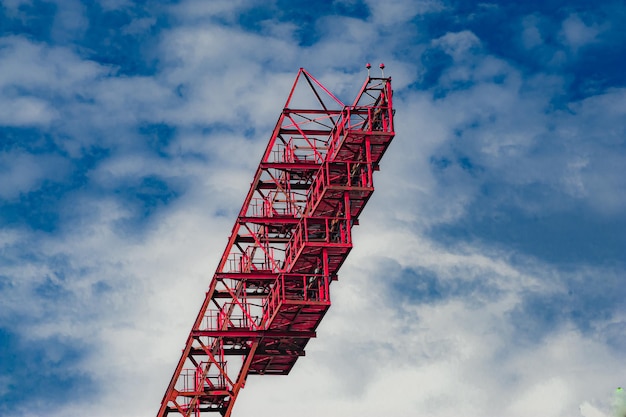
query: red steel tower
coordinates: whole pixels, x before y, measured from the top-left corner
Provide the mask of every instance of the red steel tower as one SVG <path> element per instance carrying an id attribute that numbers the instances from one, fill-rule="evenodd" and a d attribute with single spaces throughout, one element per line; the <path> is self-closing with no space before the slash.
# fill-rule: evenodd
<path id="1" fill-rule="evenodd" d="M 369 76 L 369 63 L 368 76 L 352 105 L 345 105 L 304 69 L 300 69 L 256 172 L 210 286 L 158 411 L 158 417 L 176 414 L 188 417 L 215 411 L 226 417 L 231 415 L 236 398 L 249 375 L 287 375 L 306 347 L 331 304 L 330 287 L 353 245 L 351 230 L 374 190 L 373 172 L 379 170 L 379 162 L 394 136 L 391 78 Z"/>

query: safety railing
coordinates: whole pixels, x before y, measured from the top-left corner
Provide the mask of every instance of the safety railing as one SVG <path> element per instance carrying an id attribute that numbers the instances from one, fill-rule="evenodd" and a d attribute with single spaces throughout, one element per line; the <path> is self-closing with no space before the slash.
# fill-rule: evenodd
<path id="1" fill-rule="evenodd" d="M 393 132 L 393 118 L 392 109 L 386 105 L 380 106 L 346 106 L 343 111 L 341 117 L 338 122 L 330 137 L 327 161 L 334 161 L 339 149 L 343 144 L 347 136 L 355 134 L 369 134 L 381 132 L 389 133 Z"/>
<path id="2" fill-rule="evenodd" d="M 320 169 L 317 174 L 313 183 L 310 189 L 311 190 L 307 200 L 307 204 L 306 206 L 309 210 L 317 205 L 317 203 L 321 200 L 328 185 L 328 165 L 326 162 Z"/>
<path id="3" fill-rule="evenodd" d="M 324 174 L 326 186 L 338 186 L 361 187 L 372 187 L 372 179 L 370 173 L 371 169 L 370 165 L 365 161 L 352 161 L 338 162 L 334 162 L 328 163 L 324 166 L 326 173 Z"/>
<path id="4" fill-rule="evenodd" d="M 283 262 L 274 256 L 275 252 L 273 248 L 264 248 L 257 246 L 248 246 L 243 253 L 232 253 L 228 256 L 226 264 L 222 272 L 239 273 L 262 272 L 270 272 L 277 273 L 281 271 L 280 267 Z"/>
<path id="5" fill-rule="evenodd" d="M 339 146 L 343 143 L 342 138 L 345 137 L 346 131 L 348 128 L 348 123 L 350 119 L 350 107 L 345 107 L 334 129 L 331 134 L 329 142 L 329 146 L 327 154 L 326 161 L 333 159 Z"/>
<path id="6" fill-rule="evenodd" d="M 271 193 L 264 198 L 255 197 L 251 199 L 245 214 L 248 217 L 265 217 L 288 216 L 293 215 L 296 211 L 296 198 L 284 193 L 280 195 L 277 193 Z"/>
<path id="7" fill-rule="evenodd" d="M 324 276 L 320 269 L 308 274 L 282 274 L 276 279 L 268 296 L 263 303 L 263 322 L 266 329 L 271 327 L 272 319 L 281 306 L 286 301 L 308 302 L 319 303 L 330 303 L 329 281 L 328 277 Z"/>
<path id="8" fill-rule="evenodd" d="M 324 161 L 327 148 L 327 145 L 318 138 L 299 136 L 291 136 L 286 143 L 276 143 L 272 151 L 270 162 L 279 163 L 315 163 L 320 164 Z"/>
<path id="9" fill-rule="evenodd" d="M 199 330 L 219 330 L 218 318 L 221 311 L 214 309 L 208 309 L 202 320 Z"/>
<path id="10" fill-rule="evenodd" d="M 182 392 L 195 392 L 197 387 L 196 377 L 197 369 L 193 368 L 194 369 L 183 369 L 178 379 L 175 387 L 177 391 Z"/>
<path id="11" fill-rule="evenodd" d="M 249 306 L 245 300 L 239 301 L 226 303 L 219 309 L 208 309 L 198 330 L 207 330 L 211 331 L 218 330 L 226 330 L 231 328 L 257 330 L 261 327 L 261 323 L 262 317 L 255 315 L 250 312 Z"/>
<path id="12" fill-rule="evenodd" d="M 195 388 L 196 392 L 205 392 L 211 390 L 228 390 L 232 389 L 226 378 L 227 373 L 226 369 L 227 365 L 227 361 L 221 361 L 219 362 L 201 362 L 196 369 L 195 378 Z"/>
<path id="13" fill-rule="evenodd" d="M 288 267 L 293 265 L 301 248 L 307 244 L 351 244 L 351 231 L 347 219 L 342 217 L 303 217 L 294 231 L 292 239 L 288 245 L 285 255 L 285 263 Z"/>
<path id="14" fill-rule="evenodd" d="M 175 387 L 178 392 L 185 393 L 202 393 L 211 390 L 231 390 L 232 386 L 226 377 L 227 361 L 220 361 L 218 362 L 202 362 L 195 368 L 187 368 L 182 370 Z M 188 406 L 190 399 L 184 397 L 182 406 Z"/>
<path id="15" fill-rule="evenodd" d="M 264 299 L 262 307 L 263 311 L 263 316 L 262 321 L 266 330 L 270 327 L 272 318 L 277 310 L 279 309 L 283 299 L 282 294 L 282 288 L 280 284 L 280 278 L 279 276 L 273 284 L 267 298 Z"/>
<path id="16" fill-rule="evenodd" d="M 237 301 L 225 303 L 218 312 L 216 320 L 217 329 L 226 330 L 231 328 L 257 330 L 260 328 L 261 322 L 261 317 L 250 314 L 250 305 L 245 301 L 235 300 Z"/>

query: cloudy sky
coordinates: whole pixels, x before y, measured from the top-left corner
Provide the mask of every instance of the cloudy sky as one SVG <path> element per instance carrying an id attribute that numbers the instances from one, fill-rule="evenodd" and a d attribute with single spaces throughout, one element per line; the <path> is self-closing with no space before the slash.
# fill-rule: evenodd
<path id="1" fill-rule="evenodd" d="M 288 377 L 251 377 L 238 399 L 233 416 L 254 416 L 611 417 L 615 388 L 626 384 L 626 30 L 626 7 L 621 0 L 470 1 L 466 0 L 359 0 L 307 1 L 195 0 L 134 2 L 129 0 L 1 0 L 0 17 L 0 415 L 70 417 L 148 416 L 155 415 L 255 170 L 299 67 L 304 67 L 345 102 L 351 102 L 366 76 L 365 63 L 385 63 L 395 89 L 396 136 L 375 179 L 377 189 L 354 233 L 355 247 L 332 290 L 333 306 L 303 358 Z"/>

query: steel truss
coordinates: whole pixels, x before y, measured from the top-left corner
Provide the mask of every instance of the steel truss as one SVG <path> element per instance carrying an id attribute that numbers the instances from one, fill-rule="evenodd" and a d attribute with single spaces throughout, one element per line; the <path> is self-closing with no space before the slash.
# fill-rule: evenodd
<path id="1" fill-rule="evenodd" d="M 373 172 L 378 170 L 379 162 L 394 136 L 391 78 L 368 77 L 352 105 L 344 105 L 304 69 L 300 69 L 256 172 L 220 262 L 158 411 L 159 417 L 173 413 L 188 417 L 210 412 L 230 417 L 236 398 L 249 375 L 287 375 L 305 349 L 331 304 L 330 287 L 352 247 L 351 230 L 374 190 Z"/>

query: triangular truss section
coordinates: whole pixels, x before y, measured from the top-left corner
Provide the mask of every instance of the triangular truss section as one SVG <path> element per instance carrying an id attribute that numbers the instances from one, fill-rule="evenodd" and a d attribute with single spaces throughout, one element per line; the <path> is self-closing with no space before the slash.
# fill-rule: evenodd
<path id="1" fill-rule="evenodd" d="M 216 411 L 223 416 L 230 416 L 236 399 L 249 375 L 286 375 L 305 352 L 305 348 L 330 306 L 330 287 L 352 247 L 351 230 L 374 190 L 373 173 L 394 136 L 391 79 L 368 77 L 352 105 L 347 107 L 305 70 L 300 69 L 256 172 L 218 267 L 161 404 L 158 417 L 176 414 L 188 417 Z"/>

